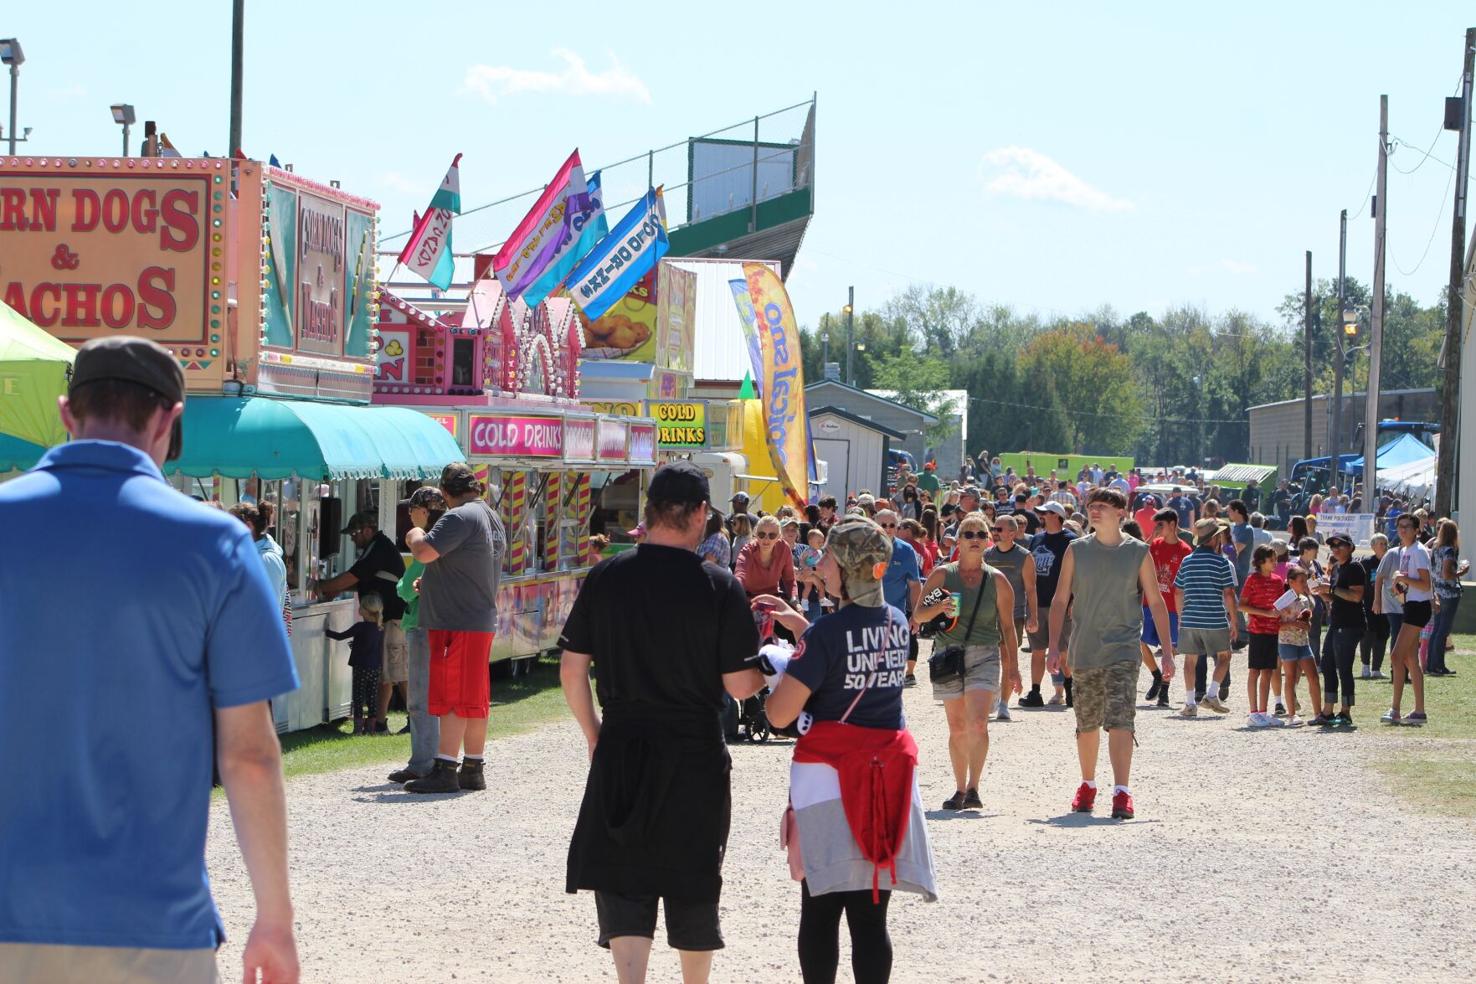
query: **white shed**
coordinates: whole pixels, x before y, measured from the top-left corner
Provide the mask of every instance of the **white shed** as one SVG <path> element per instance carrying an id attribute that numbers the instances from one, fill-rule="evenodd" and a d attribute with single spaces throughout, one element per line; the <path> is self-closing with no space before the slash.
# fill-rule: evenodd
<path id="1" fill-rule="evenodd" d="M 901 442 L 907 436 L 900 431 L 834 406 L 825 405 L 809 410 L 811 433 L 816 457 L 827 463 L 827 481 L 820 487 L 819 496 L 831 495 L 843 504 L 848 494 L 868 490 L 877 495 L 883 492 L 885 485 L 886 452 L 893 441 Z"/>

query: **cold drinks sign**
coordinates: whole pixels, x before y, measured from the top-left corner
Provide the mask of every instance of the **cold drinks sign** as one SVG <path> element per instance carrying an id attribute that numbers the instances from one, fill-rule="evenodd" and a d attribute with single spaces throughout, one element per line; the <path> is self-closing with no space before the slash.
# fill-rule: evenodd
<path id="1" fill-rule="evenodd" d="M 18 312 L 62 340 L 77 343 L 103 335 L 125 333 L 145 336 L 194 357 L 219 347 L 220 329 L 211 330 L 208 299 L 213 295 L 220 311 L 225 245 L 222 231 L 226 191 L 224 162 L 190 162 L 191 168 L 158 169 L 149 161 L 127 161 L 142 167 L 113 169 L 121 162 L 85 162 L 90 168 L 57 160 L 54 167 L 0 168 L 0 297 Z"/>
<path id="2" fill-rule="evenodd" d="M 563 421 L 558 418 L 471 414 L 468 418 L 468 452 L 473 455 L 531 458 L 560 458 L 563 453 Z"/>

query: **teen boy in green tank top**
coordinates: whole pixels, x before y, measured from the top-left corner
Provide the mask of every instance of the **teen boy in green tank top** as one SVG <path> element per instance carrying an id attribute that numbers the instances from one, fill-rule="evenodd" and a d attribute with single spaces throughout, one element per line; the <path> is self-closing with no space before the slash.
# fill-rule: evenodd
<path id="1" fill-rule="evenodd" d="M 1099 753 L 1099 729 L 1107 728 L 1109 755 L 1114 776 L 1113 818 L 1132 819 L 1134 812 L 1129 782 L 1133 745 L 1133 731 L 1143 606 L 1146 601 L 1167 654 L 1172 658 L 1172 644 L 1167 614 L 1147 544 L 1123 534 L 1120 527 L 1128 504 L 1120 491 L 1111 488 L 1094 490 L 1087 496 L 1087 514 L 1094 533 L 1071 543 L 1063 560 L 1060 580 L 1051 606 L 1049 666 L 1054 673 L 1060 664 L 1059 643 L 1068 601 L 1073 604 L 1074 627 L 1071 645 L 1071 667 L 1075 680 L 1075 709 L 1077 720 L 1077 745 L 1082 779 L 1071 808 L 1077 812 L 1091 812 L 1096 794 L 1095 772 Z"/>

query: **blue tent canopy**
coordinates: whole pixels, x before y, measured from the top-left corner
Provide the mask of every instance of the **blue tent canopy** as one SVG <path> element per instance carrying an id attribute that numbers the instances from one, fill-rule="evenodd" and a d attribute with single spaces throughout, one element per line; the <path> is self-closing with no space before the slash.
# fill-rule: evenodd
<path id="1" fill-rule="evenodd" d="M 1405 433 L 1378 449 L 1376 456 L 1376 466 L 1380 471 L 1436 457 L 1435 451 L 1415 436 Z M 1355 474 L 1362 474 L 1365 459 L 1360 454 L 1346 466 L 1347 470 Z"/>
<path id="2" fill-rule="evenodd" d="M 188 397 L 183 420 L 183 453 L 180 459 L 166 464 L 166 470 L 198 478 L 218 474 L 226 477 L 276 479 L 294 476 L 324 480 L 355 479 L 425 480 L 438 478 L 445 465 L 466 458 L 449 431 L 426 415 L 411 409 L 387 407 L 358 407 L 259 397 Z"/>
<path id="3" fill-rule="evenodd" d="M 1435 457 L 1436 452 L 1412 434 L 1404 433 L 1384 445 L 1377 451 L 1376 462 L 1377 468 L 1381 471 Z M 1340 472 L 1344 474 L 1362 475 L 1364 455 L 1344 454 L 1340 456 Z M 1303 468 L 1325 469 L 1329 467 L 1331 459 L 1329 455 L 1316 458 L 1304 459 L 1296 464 Z"/>

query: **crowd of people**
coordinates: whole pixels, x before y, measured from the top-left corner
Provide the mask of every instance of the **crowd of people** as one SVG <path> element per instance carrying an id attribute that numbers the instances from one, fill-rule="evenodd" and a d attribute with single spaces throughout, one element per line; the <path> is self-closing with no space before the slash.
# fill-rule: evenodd
<path id="1" fill-rule="evenodd" d="M 622 982 L 643 980 L 660 907 L 686 981 L 706 981 L 722 938 L 718 907 L 731 810 L 731 760 L 721 724 L 725 703 L 764 694 L 769 722 L 794 738 L 788 795 L 774 799 L 791 878 L 799 883 L 796 950 L 807 983 L 836 979 L 841 919 L 847 922 L 856 981 L 887 981 L 893 961 L 887 907 L 896 890 L 937 899 L 936 875 L 917 775 L 923 757 L 903 715 L 904 690 L 918 684 L 919 638 L 931 638 L 926 680 L 947 721 L 952 812 L 982 807 L 992 721 L 1057 704 L 1072 709 L 1080 777 L 1068 809 L 1094 812 L 1102 734 L 1106 730 L 1113 819 L 1135 817 L 1131 780 L 1140 674 L 1150 672 L 1149 706 L 1170 707 L 1172 682 L 1182 673 L 1180 717 L 1229 713 L 1231 652 L 1245 647 L 1247 726 L 1300 725 L 1300 685 L 1314 725 L 1350 726 L 1358 682 L 1392 675 L 1387 724 L 1423 724 L 1427 679 L 1451 675 L 1445 653 L 1465 574 L 1456 523 L 1401 508 L 1362 558 L 1345 532 L 1317 533 L 1317 512 L 1288 517 L 1289 539 L 1271 536 L 1250 499 L 1222 499 L 1189 474 L 1156 476 L 1181 485 L 1162 503 L 1135 495 L 1144 476 L 1088 466 L 1072 479 L 993 470 L 976 485 L 899 471 L 890 489 L 763 515 L 739 492 L 720 515 L 701 469 L 681 460 L 659 468 L 649 482 L 639 545 L 593 567 L 561 633 L 561 683 L 590 761 L 567 859 L 566 891 L 593 891 L 599 944 L 610 949 Z M 243 955 L 247 980 L 294 982 L 299 978 L 287 873 L 285 790 L 269 698 L 296 687 L 282 551 L 266 532 L 271 516 L 249 502 L 225 515 L 174 493 L 159 469 L 182 450 L 183 375 L 170 352 L 150 342 L 117 336 L 82 347 L 60 413 L 73 439 L 0 492 L 0 516 L 29 564 L 0 567 L 7 655 L 0 662 L 0 705 L 14 759 L 51 766 L 52 781 L 0 802 L 0 868 L 20 887 L 0 914 L 0 962 L 7 980 L 213 980 L 222 929 L 202 867 L 212 748 L 259 910 Z M 321 597 L 356 591 L 359 619 L 332 637 L 350 640 L 356 730 L 383 733 L 386 706 L 398 686 L 410 706 L 411 760 L 390 778 L 414 794 L 482 790 L 495 603 L 506 534 L 471 467 L 457 462 L 409 499 L 408 567 L 370 513 L 353 516 L 345 530 L 361 553 L 345 574 L 314 586 Z M 90 599 L 91 619 L 69 618 L 57 582 Z M 142 555 L 162 558 L 152 581 L 133 576 Z"/>
<path id="2" fill-rule="evenodd" d="M 708 755 L 726 763 L 708 714 L 763 691 L 769 723 L 796 737 L 783 825 L 792 878 L 800 882 L 799 958 L 805 981 L 834 980 L 840 919 L 848 920 L 857 981 L 887 980 L 893 956 L 885 922 L 891 890 L 936 896 L 916 779 L 918 751 L 901 715 L 901 693 L 918 682 L 919 638 L 932 638 L 927 681 L 948 722 L 947 758 L 955 783 L 943 811 L 980 809 L 991 721 L 1010 720 L 1011 709 L 1072 708 L 1080 777 L 1069 809 L 1094 811 L 1102 731 L 1106 731 L 1113 818 L 1136 816 L 1130 781 L 1141 671 L 1151 674 L 1147 706 L 1170 709 L 1174 681 L 1182 674 L 1181 718 L 1230 713 L 1232 653 L 1246 649 L 1246 727 L 1302 726 L 1349 726 L 1355 704 L 1355 660 L 1362 653 L 1365 679 L 1380 678 L 1388 641 L 1394 677 L 1388 723 L 1423 723 L 1425 674 L 1444 674 L 1444 650 L 1464 571 L 1454 522 L 1437 523 L 1430 553 L 1422 514 L 1396 514 L 1397 546 L 1379 533 L 1368 557 L 1358 557 L 1346 533 L 1318 534 L 1316 512 L 1289 518 L 1290 539 L 1273 535 L 1251 488 L 1231 499 L 1186 473 L 1152 476 L 1174 490 L 1162 500 L 1136 493 L 1145 476 L 1088 466 L 1070 480 L 1000 471 L 979 485 L 940 481 L 931 465 L 913 477 L 903 465 L 886 491 L 752 513 L 748 494 L 734 493 L 726 516 L 707 502 L 705 478 L 686 465 L 667 465 L 653 479 L 638 549 L 595 567 L 564 631 L 563 685 L 591 752 L 591 772 L 569 858 L 568 891 L 594 890 L 601 943 L 612 948 L 622 980 L 642 980 L 660 901 L 687 979 L 703 980 L 721 940 L 716 910 L 719 861 L 728 812 L 727 779 L 693 799 Z M 662 760 L 661 742 L 689 733 L 698 706 L 708 749 L 688 762 Z M 1435 612 L 1445 612 L 1446 628 L 1419 642 Z M 696 801 L 716 804 L 711 824 L 692 815 Z M 1413 690 L 1415 708 L 1401 712 L 1406 680 Z M 658 835 L 681 828 L 680 847 Z M 631 838 L 636 820 L 650 836 Z"/>

